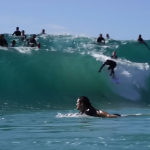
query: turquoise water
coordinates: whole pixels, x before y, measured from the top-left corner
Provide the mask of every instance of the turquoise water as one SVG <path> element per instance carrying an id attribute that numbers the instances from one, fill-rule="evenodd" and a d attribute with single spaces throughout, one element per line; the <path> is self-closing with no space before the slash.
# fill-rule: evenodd
<path id="1" fill-rule="evenodd" d="M 6 48 L 0 47 L 0 66 L 1 70 L 0 77 L 0 136 L 1 149 L 7 150 L 12 149 L 18 150 L 29 149 L 53 149 L 57 148 L 62 149 L 98 149 L 102 148 L 107 150 L 111 148 L 115 150 L 126 149 L 150 149 L 150 133 L 149 129 L 150 119 L 149 106 L 150 108 L 150 86 L 149 75 L 150 71 L 149 67 L 150 61 L 149 57 L 150 52 L 144 44 L 137 45 L 137 41 L 132 40 L 128 41 L 108 40 L 106 45 L 100 45 L 96 43 L 96 38 L 67 35 L 41 35 L 37 36 L 37 41 L 41 43 L 41 49 L 26 47 L 27 43 L 20 40 L 20 38 L 6 34 L 5 36 L 9 44 L 14 39 L 18 42 L 15 48 Z M 83 95 L 88 96 L 94 106 L 109 113 L 120 113 L 123 117 L 114 119 L 102 118 L 96 118 L 85 116 L 81 116 L 76 109 L 76 99 Z M 103 68 L 102 73 L 98 73 L 99 68 L 106 59 L 110 59 L 110 56 L 115 49 L 119 58 L 117 61 L 116 75 L 119 80 L 120 84 L 115 84 L 110 77 L 107 68 Z M 150 41 L 146 41 L 149 46 Z M 127 117 L 128 114 L 132 116 Z"/>

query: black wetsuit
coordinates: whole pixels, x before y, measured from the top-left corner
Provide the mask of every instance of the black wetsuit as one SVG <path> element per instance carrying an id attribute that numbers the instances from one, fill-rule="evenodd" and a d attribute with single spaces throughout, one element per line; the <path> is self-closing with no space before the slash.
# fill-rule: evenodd
<path id="1" fill-rule="evenodd" d="M 99 37 L 97 40 L 97 42 L 105 41 L 106 40 L 102 37 Z"/>
<path id="2" fill-rule="evenodd" d="M 83 112 L 82 113 L 82 114 L 86 114 L 87 115 L 96 117 L 97 115 L 97 111 L 99 110 L 97 110 L 92 106 L 88 108 L 85 108 Z"/>
<path id="3" fill-rule="evenodd" d="M 20 31 L 16 31 L 12 34 L 14 35 L 15 34 L 17 36 L 21 36 L 21 32 Z"/>
<path id="4" fill-rule="evenodd" d="M 117 65 L 115 61 L 109 60 L 105 60 L 107 61 L 103 64 L 108 65 L 109 65 L 108 70 L 110 69 L 114 69 L 116 66 Z"/>
<path id="5" fill-rule="evenodd" d="M 111 69 L 110 77 L 113 73 L 114 76 L 114 69 L 117 65 L 115 61 L 110 60 L 106 60 L 106 61 L 101 67 L 99 71 L 100 73 L 102 69 L 105 65 L 106 65 L 110 66 L 108 68 L 109 71 Z"/>
<path id="6" fill-rule="evenodd" d="M 101 117 L 97 115 L 97 111 L 100 111 L 96 109 L 92 106 L 88 108 L 85 108 L 83 112 L 81 113 L 83 114 L 87 114 L 85 115 L 96 117 Z M 118 114 L 113 114 L 119 116 L 120 117 L 122 116 Z"/>
<path id="7" fill-rule="evenodd" d="M 139 43 L 140 42 L 144 42 L 145 41 L 141 38 L 138 38 Z"/>
<path id="8" fill-rule="evenodd" d="M 7 43 L 6 39 L 0 39 L 0 46 L 4 46 L 8 47 L 8 43 Z"/>
<path id="9" fill-rule="evenodd" d="M 29 45 L 32 47 L 36 46 L 34 45 L 36 44 L 37 46 L 37 43 L 35 39 L 33 38 L 32 37 L 29 41 Z"/>

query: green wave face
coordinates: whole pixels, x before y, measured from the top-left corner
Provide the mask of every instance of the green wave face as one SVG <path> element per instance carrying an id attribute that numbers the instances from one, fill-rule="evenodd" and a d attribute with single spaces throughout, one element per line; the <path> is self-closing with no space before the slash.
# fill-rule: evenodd
<path id="1" fill-rule="evenodd" d="M 2 106 L 5 103 L 11 103 L 11 105 L 20 105 L 24 106 L 28 105 L 36 106 L 42 109 L 44 106 L 53 108 L 57 107 L 62 108 L 71 108 L 75 107 L 76 99 L 80 96 L 84 95 L 90 98 L 93 104 L 100 106 L 107 106 L 108 104 L 112 104 L 112 106 L 121 102 L 125 103 L 136 102 L 148 103 L 148 99 L 150 99 L 149 89 L 150 85 L 149 76 L 150 52 L 145 45 L 139 44 L 135 41 L 120 41 L 110 40 L 106 41 L 106 45 L 97 44 L 95 38 L 74 36 L 70 35 L 37 35 L 37 41 L 41 43 L 41 49 L 28 47 L 26 41 L 21 42 L 20 38 L 6 34 L 5 37 L 9 44 L 15 39 L 17 43 L 16 47 L 8 48 L 0 47 L 0 92 L 0 101 Z M 104 67 L 101 73 L 97 72 L 105 60 L 109 59 L 114 50 L 116 51 L 118 56 L 117 63 L 117 67 L 115 71 L 116 75 L 119 80 L 119 85 L 113 82 L 106 67 Z M 145 42 L 150 45 L 150 40 Z"/>

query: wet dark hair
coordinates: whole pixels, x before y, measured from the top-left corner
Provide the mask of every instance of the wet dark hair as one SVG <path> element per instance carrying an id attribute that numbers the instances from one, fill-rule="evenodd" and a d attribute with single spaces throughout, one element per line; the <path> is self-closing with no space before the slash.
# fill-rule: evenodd
<path id="1" fill-rule="evenodd" d="M 82 102 L 85 106 L 87 108 L 91 107 L 91 104 L 89 100 L 86 96 L 82 96 L 78 98 L 80 103 Z"/>

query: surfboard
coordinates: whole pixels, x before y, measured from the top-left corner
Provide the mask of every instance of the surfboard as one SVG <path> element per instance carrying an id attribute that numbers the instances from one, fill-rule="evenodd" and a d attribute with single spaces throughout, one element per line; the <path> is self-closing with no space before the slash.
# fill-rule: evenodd
<path id="1" fill-rule="evenodd" d="M 115 76 L 116 77 L 111 77 L 113 82 L 117 84 L 119 84 L 119 79 Z"/>

